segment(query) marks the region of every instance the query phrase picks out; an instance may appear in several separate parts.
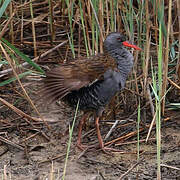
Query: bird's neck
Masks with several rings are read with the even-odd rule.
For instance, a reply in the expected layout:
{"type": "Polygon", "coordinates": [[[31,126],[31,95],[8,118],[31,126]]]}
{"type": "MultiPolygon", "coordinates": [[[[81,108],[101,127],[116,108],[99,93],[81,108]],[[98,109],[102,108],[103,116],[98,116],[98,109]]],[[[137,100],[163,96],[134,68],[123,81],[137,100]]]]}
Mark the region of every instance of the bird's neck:
{"type": "Polygon", "coordinates": [[[124,87],[126,80],[133,66],[133,55],[126,49],[122,47],[121,48],[111,49],[108,50],[108,53],[115,59],[116,59],[119,71],[119,79],[121,82],[121,86],[124,87]]]}

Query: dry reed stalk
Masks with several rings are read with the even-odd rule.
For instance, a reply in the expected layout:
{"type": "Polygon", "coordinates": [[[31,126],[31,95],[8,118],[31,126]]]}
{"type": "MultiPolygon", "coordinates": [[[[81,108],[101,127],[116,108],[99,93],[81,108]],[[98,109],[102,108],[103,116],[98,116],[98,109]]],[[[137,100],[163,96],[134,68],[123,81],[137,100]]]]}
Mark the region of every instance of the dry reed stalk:
{"type": "Polygon", "coordinates": [[[86,33],[88,48],[89,52],[90,50],[90,55],[92,55],[92,51],[90,39],[89,35],[88,22],[88,18],[87,17],[89,16],[86,16],[86,9],[88,9],[88,8],[84,2],[85,1],[82,2],[83,12],[85,24],[86,30],[85,28],[86,33]]]}
{"type": "MultiPolygon", "coordinates": [[[[158,17],[157,16],[158,12],[158,8],[157,8],[159,3],[157,2],[160,0],[156,0],[156,2],[153,2],[157,5],[155,6],[156,5],[152,6],[156,9],[152,9],[154,10],[154,17],[153,15],[154,19],[154,27],[155,37],[154,35],[155,39],[155,42],[156,46],[158,43],[158,27],[159,29],[158,24],[158,17]]],[[[157,46],[156,47],[157,55],[158,53],[158,46],[157,46]]]]}
{"type": "Polygon", "coordinates": [[[165,106],[165,97],[167,85],[168,71],[169,51],[169,41],[170,31],[171,23],[171,19],[172,13],[171,15],[172,5],[172,0],[169,0],[168,13],[168,24],[167,31],[166,46],[165,52],[164,67],[163,66],[164,71],[162,72],[164,72],[163,77],[162,92],[162,93],[161,97],[165,96],[164,97],[162,100],[162,113],[164,116],[165,106]]]}
{"type": "Polygon", "coordinates": [[[32,21],[31,19],[32,27],[33,43],[34,51],[34,56],[37,57],[37,51],[36,40],[36,36],[35,25],[33,11],[33,7],[32,0],[30,0],[31,4],[30,2],[30,9],[32,21]]]}
{"type": "Polygon", "coordinates": [[[109,13],[108,4],[108,0],[105,1],[106,11],[106,21],[107,25],[106,30],[106,34],[109,34],[110,28],[110,23],[109,16],[110,18],[109,13]]]}
{"type": "MultiPolygon", "coordinates": [[[[176,68],[176,72],[178,75],[179,81],[180,79],[180,45],[178,48],[178,53],[179,51],[178,56],[177,64],[176,68]]],[[[180,30],[180,5],[178,0],[177,1],[177,6],[178,18],[179,32],[180,30]]],[[[179,34],[179,37],[178,38],[180,43],[180,32],[179,34]]]]}
{"type": "Polygon", "coordinates": [[[17,114],[20,116],[25,118],[25,120],[27,123],[32,125],[32,127],[34,127],[33,124],[28,120],[39,121],[38,118],[32,117],[22,111],[11,104],[0,97],[0,101],[5,105],[11,109],[17,114]]]}
{"type": "Polygon", "coordinates": [[[7,30],[7,28],[9,24],[12,20],[15,14],[17,9],[15,9],[13,13],[12,12],[11,16],[6,23],[0,33],[0,40],[2,38],[7,30]]]}
{"type": "Polygon", "coordinates": [[[116,14],[117,18],[116,17],[117,21],[117,31],[120,32],[121,32],[122,27],[122,23],[119,11],[119,8],[120,10],[122,6],[122,2],[121,1],[117,1],[117,10],[116,8],[117,16],[116,14]]]}
{"type": "Polygon", "coordinates": [[[52,44],[55,39],[55,33],[54,20],[54,16],[53,5],[53,1],[52,0],[48,0],[49,2],[49,14],[50,28],[51,38],[51,42],[52,44]]]}
{"type": "MultiPolygon", "coordinates": [[[[103,33],[104,27],[104,22],[103,19],[104,21],[103,13],[104,15],[103,10],[103,1],[101,0],[99,0],[99,24],[102,31],[103,33]]],[[[103,53],[103,38],[101,37],[103,37],[101,34],[100,39],[100,45],[99,43],[100,49],[100,53],[103,53]]]]}
{"type": "Polygon", "coordinates": [[[149,13],[149,1],[145,1],[145,10],[146,26],[146,38],[145,53],[145,63],[144,61],[145,65],[143,70],[144,76],[144,88],[143,86],[144,96],[146,93],[147,82],[148,70],[149,63],[150,53],[150,42],[151,40],[149,34],[150,36],[150,31],[149,16],[150,16],[149,13]]]}
{"type": "MultiPolygon", "coordinates": [[[[10,23],[10,33],[11,39],[11,43],[14,44],[14,38],[15,40],[14,33],[13,23],[14,24],[13,18],[10,23]]],[[[9,7],[10,11],[10,18],[12,16],[13,12],[13,2],[11,2],[9,7]]]]}

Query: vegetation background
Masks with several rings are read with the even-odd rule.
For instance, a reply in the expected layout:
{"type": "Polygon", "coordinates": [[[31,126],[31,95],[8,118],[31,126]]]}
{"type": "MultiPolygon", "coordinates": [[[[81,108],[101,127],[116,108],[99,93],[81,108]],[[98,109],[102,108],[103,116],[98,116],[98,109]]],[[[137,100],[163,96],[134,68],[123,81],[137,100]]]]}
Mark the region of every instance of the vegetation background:
{"type": "MultiPolygon", "coordinates": [[[[43,119],[32,99],[37,93],[32,87],[34,82],[38,83],[45,71],[56,64],[62,63],[80,57],[89,56],[103,52],[103,41],[108,34],[115,31],[120,32],[125,34],[129,40],[143,49],[141,52],[134,52],[135,64],[126,86],[120,101],[118,97],[115,98],[107,112],[103,118],[111,120],[114,115],[119,113],[121,107],[125,108],[129,114],[135,113],[139,120],[143,118],[141,113],[138,114],[138,110],[142,112],[146,111],[145,118],[153,121],[149,123],[149,135],[154,122],[156,122],[157,162],[157,179],[161,178],[160,164],[161,158],[161,121],[178,117],[171,112],[176,112],[180,110],[180,60],[179,56],[180,48],[179,44],[180,38],[180,5],[178,0],[152,0],[148,1],[140,0],[82,0],[19,0],[15,1],[7,0],[0,0],[0,102],[0,121],[3,132],[10,128],[18,128],[15,124],[19,123],[18,118],[23,116],[25,120],[20,123],[26,123],[32,127],[38,118],[33,117],[31,113],[33,110],[35,116],[43,119]],[[124,101],[126,105],[122,105],[124,101]]],[[[42,122],[43,126],[49,126],[46,122],[42,122]]]]}

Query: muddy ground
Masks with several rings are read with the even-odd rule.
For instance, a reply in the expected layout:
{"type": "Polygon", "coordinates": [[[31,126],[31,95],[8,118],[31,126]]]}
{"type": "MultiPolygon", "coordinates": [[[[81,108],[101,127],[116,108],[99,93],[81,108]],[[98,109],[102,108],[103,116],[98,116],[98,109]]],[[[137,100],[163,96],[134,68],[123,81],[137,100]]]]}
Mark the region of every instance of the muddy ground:
{"type": "MultiPolygon", "coordinates": [[[[39,129],[22,125],[21,123],[15,127],[1,129],[1,137],[3,137],[10,140],[13,144],[3,143],[1,140],[0,151],[0,172],[2,179],[11,179],[24,180],[22,179],[36,180],[53,179],[61,179],[63,172],[66,150],[67,152],[67,143],[69,138],[68,131],[68,123],[72,121],[73,111],[70,109],[63,110],[63,105],[54,103],[46,108],[39,107],[40,110],[43,116],[48,122],[52,130],[49,130],[41,121],[40,125],[36,125],[39,129]],[[14,144],[21,145],[25,147],[25,151],[18,148],[14,144]]],[[[122,142],[123,144],[119,146],[110,146],[122,151],[120,152],[106,154],[96,149],[89,149],[84,152],[80,151],[76,146],[77,134],[77,123],[74,129],[69,159],[67,165],[66,180],[117,180],[133,166],[137,163],[137,143],[131,143],[136,140],[136,135],[122,142]]],[[[163,165],[161,168],[162,175],[162,179],[180,179],[180,171],[175,168],[180,168],[180,122],[178,117],[179,113],[177,112],[171,112],[171,119],[162,123],[162,139],[161,162],[163,165]],[[170,166],[171,167],[165,167],[164,165],[170,166]]],[[[140,163],[122,179],[156,179],[156,154],[155,129],[151,133],[150,139],[148,143],[142,142],[140,144],[140,163]]],[[[106,141],[112,140],[124,134],[132,132],[136,130],[136,119],[131,118],[130,126],[123,126],[120,122],[113,131],[110,137],[106,141]]],[[[86,128],[82,133],[86,135],[83,139],[83,144],[98,144],[93,121],[93,119],[86,124],[86,128]]],[[[104,121],[100,122],[101,132],[104,138],[112,125],[104,121]]],[[[143,140],[146,138],[148,128],[143,127],[146,129],[140,133],[140,139],[143,140]]],[[[3,113],[3,108],[1,108],[1,120],[6,116],[3,113]]],[[[80,118],[82,114],[78,114],[77,122],[80,118]]],[[[128,123],[128,117],[124,122],[128,123]]],[[[118,120],[123,120],[119,116],[118,120]]],[[[9,122],[8,117],[6,120],[9,122]]]]}

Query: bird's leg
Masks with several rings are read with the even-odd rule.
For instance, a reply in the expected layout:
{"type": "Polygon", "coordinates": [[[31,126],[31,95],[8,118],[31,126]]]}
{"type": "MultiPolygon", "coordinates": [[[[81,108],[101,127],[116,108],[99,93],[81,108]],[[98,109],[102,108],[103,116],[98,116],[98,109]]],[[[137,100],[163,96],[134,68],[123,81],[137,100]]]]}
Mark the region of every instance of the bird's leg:
{"type": "Polygon", "coordinates": [[[100,148],[103,149],[104,148],[104,144],[102,139],[99,127],[99,117],[96,117],[95,122],[96,130],[99,143],[100,148]]]}
{"type": "Polygon", "coordinates": [[[99,125],[99,117],[96,117],[95,120],[96,129],[99,143],[100,149],[105,153],[110,154],[110,153],[106,151],[118,152],[122,152],[120,150],[106,147],[104,147],[104,143],[100,132],[99,125]]]}
{"type": "Polygon", "coordinates": [[[82,129],[86,119],[87,119],[88,115],[88,113],[85,113],[82,117],[79,124],[78,131],[77,147],[82,150],[84,150],[84,148],[85,146],[81,144],[81,143],[82,129]]]}

